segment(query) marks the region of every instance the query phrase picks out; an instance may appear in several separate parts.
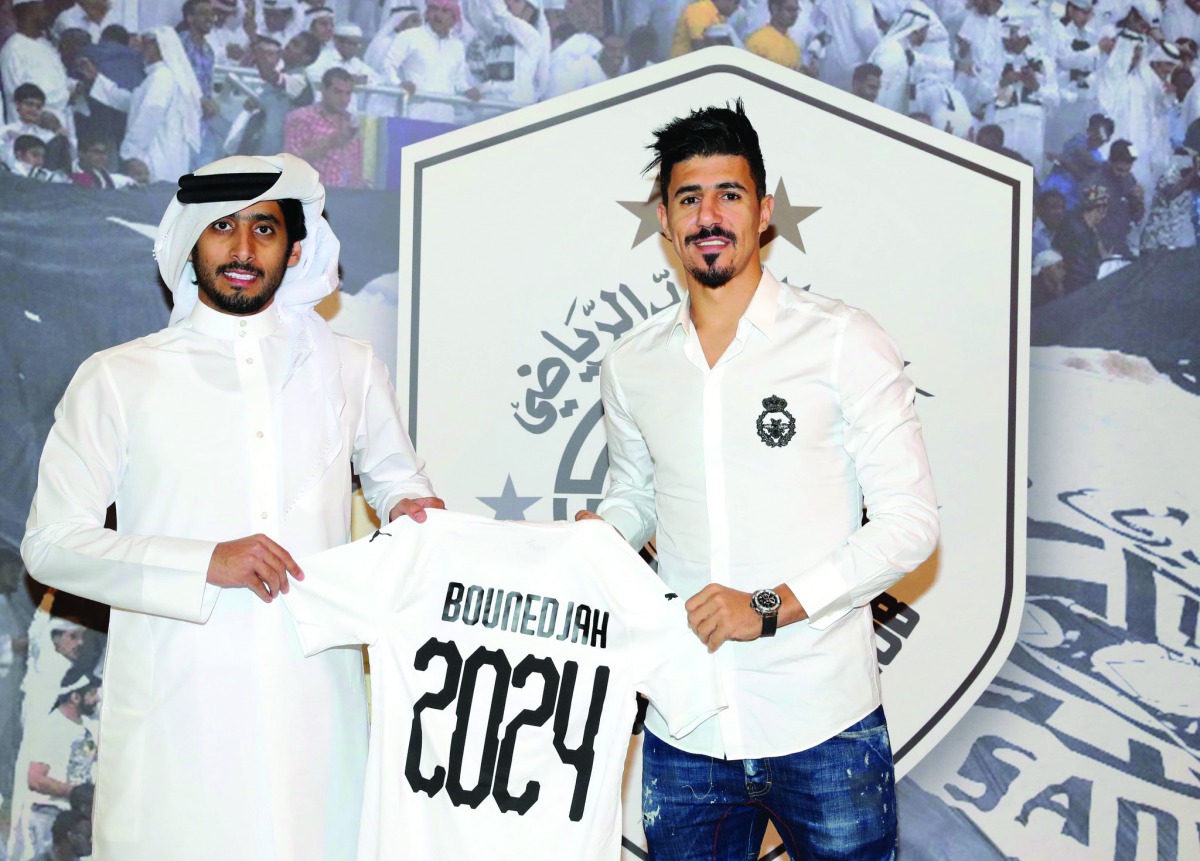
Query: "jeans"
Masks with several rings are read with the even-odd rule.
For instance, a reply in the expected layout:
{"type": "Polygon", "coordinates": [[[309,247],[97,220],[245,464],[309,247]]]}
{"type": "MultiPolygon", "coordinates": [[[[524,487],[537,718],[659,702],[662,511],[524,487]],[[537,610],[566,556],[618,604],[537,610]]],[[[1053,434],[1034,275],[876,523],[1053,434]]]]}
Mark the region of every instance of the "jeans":
{"type": "Polygon", "coordinates": [[[773,822],[792,861],[891,861],[895,858],[896,818],[893,764],[883,707],[812,749],[783,756],[741,760],[724,760],[684,752],[646,732],[643,750],[642,817],[652,861],[756,861],[768,822],[773,822]]]}

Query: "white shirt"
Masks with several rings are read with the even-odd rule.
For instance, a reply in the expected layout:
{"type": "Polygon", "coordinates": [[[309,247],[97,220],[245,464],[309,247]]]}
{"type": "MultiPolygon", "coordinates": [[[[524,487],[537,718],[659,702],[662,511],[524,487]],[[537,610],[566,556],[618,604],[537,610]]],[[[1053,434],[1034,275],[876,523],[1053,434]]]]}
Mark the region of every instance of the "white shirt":
{"type": "Polygon", "coordinates": [[[11,123],[18,120],[14,98],[15,89],[23,83],[33,83],[43,90],[45,97],[45,108],[51,111],[63,122],[69,137],[73,134],[72,115],[68,107],[72,87],[57,51],[46,39],[31,39],[19,33],[13,33],[0,49],[0,78],[3,82],[6,116],[11,123]]]}
{"type": "MultiPolygon", "coordinates": [[[[866,313],[834,300],[779,283],[766,271],[724,355],[710,370],[690,318],[690,302],[650,318],[615,344],[603,361],[601,379],[612,484],[598,512],[638,548],[656,532],[660,575],[685,600],[712,582],[747,592],[787,583],[810,617],[779,629],[774,638],[724,643],[716,653],[730,707],[675,744],[691,752],[738,759],[783,755],[810,748],[871,713],[881,702],[869,601],[927,558],[937,542],[938,516],[920,425],[914,409],[915,389],[893,342],[866,313]],[[861,526],[864,499],[871,523],[861,526]]],[[[658,736],[664,724],[652,707],[646,725],[658,736]]]]}
{"type": "Polygon", "coordinates": [[[14,861],[22,861],[33,858],[38,849],[30,840],[29,828],[33,805],[47,805],[65,810],[69,808],[69,800],[35,791],[28,786],[28,774],[31,763],[41,763],[48,767],[47,773],[50,778],[68,783],[73,786],[92,781],[97,752],[97,743],[86,722],[77,724],[55,708],[51,713],[39,712],[35,720],[26,720],[24,734],[16,761],[13,792],[13,822],[8,837],[8,857],[14,861]]]}
{"type": "Polygon", "coordinates": [[[111,604],[95,814],[95,861],[242,861],[349,861],[354,855],[366,744],[366,706],[360,649],[334,650],[306,660],[283,606],[263,603],[248,589],[218,589],[205,582],[215,543],[264,532],[299,558],[349,540],[351,464],[369,501],[384,518],[399,498],[433,495],[399,418],[385,367],[364,343],[337,336],[345,401],[338,420],[342,454],[292,501],[284,481],[324,461],[305,427],[323,415],[312,359],[289,372],[289,338],[274,306],[247,318],[224,315],[198,303],[184,323],[93,355],[80,367],[60,403],[44,450],[22,554],[33,577],[77,595],[111,604]],[[106,507],[116,501],[118,532],[103,529],[106,507]]]}
{"type": "Polygon", "coordinates": [[[82,29],[88,33],[93,43],[98,43],[105,28],[113,24],[119,23],[118,17],[110,10],[99,23],[88,16],[84,9],[76,3],[60,13],[54,21],[51,29],[55,39],[60,39],[63,32],[69,29],[82,29]]]}
{"type": "MultiPolygon", "coordinates": [[[[464,44],[456,35],[451,34],[444,38],[439,38],[427,24],[398,33],[390,45],[384,62],[390,84],[397,85],[407,81],[414,85],[416,94],[460,95],[470,87],[467,75],[464,44]]],[[[448,122],[455,121],[454,105],[415,101],[409,109],[408,116],[415,119],[448,122]]]]}
{"type": "Polygon", "coordinates": [[[636,709],[635,691],[643,691],[668,718],[671,732],[685,734],[722,705],[712,658],[687,627],[685,609],[637,555],[603,524],[505,522],[434,510],[424,525],[403,520],[357,542],[301,561],[307,577],[285,598],[307,652],[362,642],[370,644],[373,721],[358,861],[415,859],[519,857],[528,861],[617,858],[621,852],[620,788],[636,709]]]}
{"type": "Polygon", "coordinates": [[[48,144],[55,137],[55,133],[43,127],[17,120],[17,121],[0,127],[0,157],[10,168],[17,169],[17,162],[14,151],[14,145],[17,138],[26,135],[34,136],[48,144]]]}

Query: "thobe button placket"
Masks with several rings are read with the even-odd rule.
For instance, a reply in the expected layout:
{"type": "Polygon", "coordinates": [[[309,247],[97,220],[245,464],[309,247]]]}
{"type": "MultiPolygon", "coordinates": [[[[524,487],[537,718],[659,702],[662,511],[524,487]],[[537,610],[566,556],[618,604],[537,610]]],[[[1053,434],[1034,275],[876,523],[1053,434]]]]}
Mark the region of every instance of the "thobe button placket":
{"type": "MultiPolygon", "coordinates": [[[[256,442],[249,460],[249,507],[260,531],[277,537],[280,526],[278,519],[277,457],[270,439],[265,435],[265,428],[272,422],[272,403],[274,399],[266,375],[266,366],[263,360],[263,341],[253,337],[246,338],[238,337],[232,341],[246,410],[246,430],[256,442]]],[[[246,321],[239,321],[238,335],[246,335],[246,321]]]]}

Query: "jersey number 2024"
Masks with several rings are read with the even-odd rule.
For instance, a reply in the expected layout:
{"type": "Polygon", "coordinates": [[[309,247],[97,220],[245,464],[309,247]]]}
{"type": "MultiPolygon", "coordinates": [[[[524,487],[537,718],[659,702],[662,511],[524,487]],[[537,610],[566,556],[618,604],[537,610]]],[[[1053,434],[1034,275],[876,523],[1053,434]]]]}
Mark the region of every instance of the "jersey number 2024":
{"type": "Polygon", "coordinates": [[[594,760],[594,744],[601,720],[610,674],[608,666],[598,666],[593,680],[591,697],[579,747],[571,748],[565,743],[579,670],[577,662],[565,661],[561,673],[551,658],[526,655],[514,669],[504,651],[479,647],[464,661],[455,643],[431,638],[417,651],[413,667],[425,673],[435,657],[445,662],[445,679],[440,690],[426,693],[415,702],[404,775],[413,791],[434,796],[444,788],[455,806],[477,807],[491,794],[500,810],[524,815],[538,800],[541,784],[531,779],[517,796],[508,784],[520,728],[543,726],[553,717],[553,746],[561,762],[577,770],[568,819],[578,821],[583,817],[594,760]],[[486,665],[495,673],[479,770],[472,787],[463,786],[463,759],[479,673],[486,665]],[[426,710],[446,710],[457,698],[456,723],[451,739],[449,768],[437,765],[428,777],[421,772],[422,714],[426,710]],[[524,688],[534,675],[542,679],[542,696],[538,706],[522,710],[508,722],[501,739],[500,728],[510,687],[524,688]]]}

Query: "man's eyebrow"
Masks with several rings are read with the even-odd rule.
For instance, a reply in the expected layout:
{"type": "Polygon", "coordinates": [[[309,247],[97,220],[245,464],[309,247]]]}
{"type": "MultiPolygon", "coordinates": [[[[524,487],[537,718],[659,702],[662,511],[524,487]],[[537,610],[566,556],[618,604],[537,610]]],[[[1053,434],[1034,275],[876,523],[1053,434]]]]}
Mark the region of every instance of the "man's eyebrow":
{"type": "Polygon", "coordinates": [[[270,213],[260,212],[245,214],[235,213],[216,219],[212,224],[223,221],[235,220],[245,222],[265,222],[277,225],[281,223],[278,217],[270,213]]]}
{"type": "MultiPolygon", "coordinates": [[[[673,198],[678,198],[680,195],[693,193],[704,190],[704,187],[698,184],[693,184],[679,187],[673,194],[673,198]]],[[[732,189],[746,191],[746,189],[741,183],[734,180],[730,180],[715,184],[711,187],[717,189],[732,189]]]]}

